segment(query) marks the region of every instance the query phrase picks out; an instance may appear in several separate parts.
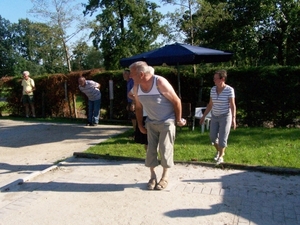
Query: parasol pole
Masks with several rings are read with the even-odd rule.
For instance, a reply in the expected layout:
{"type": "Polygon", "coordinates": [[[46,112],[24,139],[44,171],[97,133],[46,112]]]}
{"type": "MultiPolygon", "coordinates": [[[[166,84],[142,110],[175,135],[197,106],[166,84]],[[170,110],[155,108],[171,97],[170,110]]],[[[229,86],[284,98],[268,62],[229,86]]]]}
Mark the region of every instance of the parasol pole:
{"type": "MultiPolygon", "coordinates": [[[[202,96],[203,82],[203,78],[201,75],[200,80],[200,85],[199,86],[201,87],[199,87],[198,102],[199,104],[202,104],[202,96]]],[[[203,105],[199,105],[201,106],[203,105]]]]}
{"type": "Polygon", "coordinates": [[[177,69],[178,75],[177,73],[178,85],[178,95],[181,100],[181,90],[180,79],[179,64],[178,62],[177,64],[177,69]]]}

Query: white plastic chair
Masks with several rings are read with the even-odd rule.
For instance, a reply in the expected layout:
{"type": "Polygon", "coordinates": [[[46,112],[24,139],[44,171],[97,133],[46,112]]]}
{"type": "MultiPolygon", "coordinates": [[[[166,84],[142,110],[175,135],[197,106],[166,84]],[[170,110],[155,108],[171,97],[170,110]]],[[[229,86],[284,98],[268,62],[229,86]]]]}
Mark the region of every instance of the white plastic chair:
{"type": "MultiPolygon", "coordinates": [[[[205,107],[196,107],[195,110],[195,114],[193,118],[193,125],[192,130],[194,130],[195,124],[195,119],[201,119],[203,116],[203,112],[201,112],[207,108],[205,107]]],[[[211,117],[211,112],[210,112],[206,115],[204,123],[201,126],[201,132],[203,133],[205,129],[205,125],[206,125],[206,129],[209,130],[209,128],[211,117]]]]}

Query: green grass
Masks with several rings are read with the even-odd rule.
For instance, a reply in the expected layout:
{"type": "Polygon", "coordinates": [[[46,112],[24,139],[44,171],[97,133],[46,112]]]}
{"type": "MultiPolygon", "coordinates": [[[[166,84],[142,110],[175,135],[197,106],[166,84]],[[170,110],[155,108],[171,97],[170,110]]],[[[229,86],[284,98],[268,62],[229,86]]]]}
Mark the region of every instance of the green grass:
{"type": "MultiPolygon", "coordinates": [[[[231,131],[228,142],[228,146],[226,150],[225,162],[230,163],[257,166],[261,166],[289,168],[296,168],[300,169],[300,128],[250,128],[240,127],[231,131]]],[[[207,162],[214,163],[213,158],[215,154],[215,149],[210,143],[208,130],[204,133],[200,133],[200,127],[196,127],[194,132],[185,127],[181,130],[177,127],[174,155],[174,160],[187,162],[192,161],[207,162]]],[[[145,150],[143,145],[136,143],[128,138],[133,133],[132,129],[124,133],[109,139],[96,145],[91,147],[85,152],[94,154],[135,158],[145,159],[145,150]]],[[[85,121],[81,119],[53,118],[36,118],[34,119],[26,119],[26,121],[30,120],[34,121],[49,122],[74,123],[82,123],[85,121]]],[[[101,124],[131,125],[120,121],[101,120],[101,124]]],[[[1,119],[24,120],[24,118],[12,117],[5,116],[0,118],[1,119]]]]}
{"type": "Polygon", "coordinates": [[[9,114],[9,109],[8,111],[7,104],[8,106],[7,102],[5,102],[1,101],[0,104],[0,113],[1,115],[5,115],[9,114]]]}
{"type": "MultiPolygon", "coordinates": [[[[300,128],[275,128],[271,129],[265,128],[237,128],[236,130],[232,130],[228,142],[228,146],[226,150],[225,162],[230,163],[257,166],[279,167],[286,168],[300,168],[300,128]]],[[[200,162],[214,162],[213,158],[215,154],[215,149],[210,143],[208,132],[200,133],[200,129],[198,126],[195,131],[191,131],[186,128],[177,131],[174,152],[174,160],[187,162],[196,160],[200,162]]],[[[136,143],[128,138],[132,132],[132,129],[122,134],[112,138],[95,146],[89,148],[85,153],[90,153],[102,155],[129,157],[145,159],[145,153],[144,146],[136,143]]]]}
{"type": "Polygon", "coordinates": [[[78,109],[82,109],[84,107],[83,102],[84,102],[84,98],[80,95],[77,95],[76,98],[76,105],[78,109]]]}

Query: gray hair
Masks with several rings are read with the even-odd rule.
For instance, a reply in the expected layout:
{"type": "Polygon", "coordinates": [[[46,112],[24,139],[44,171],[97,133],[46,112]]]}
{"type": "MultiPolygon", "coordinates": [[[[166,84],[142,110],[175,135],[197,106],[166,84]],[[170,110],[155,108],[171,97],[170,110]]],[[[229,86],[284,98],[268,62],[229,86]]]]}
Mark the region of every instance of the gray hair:
{"type": "Polygon", "coordinates": [[[28,76],[30,75],[29,71],[23,71],[23,73],[21,74],[28,76]]]}
{"type": "Polygon", "coordinates": [[[152,75],[154,75],[154,68],[152,66],[148,66],[148,64],[146,62],[142,61],[138,61],[134,63],[132,63],[129,67],[129,69],[135,68],[137,72],[142,72],[146,74],[148,74],[148,73],[152,75]]]}
{"type": "Polygon", "coordinates": [[[149,73],[152,75],[154,75],[155,70],[152,66],[148,66],[149,73]]]}
{"type": "Polygon", "coordinates": [[[139,73],[141,72],[145,73],[149,73],[149,67],[147,63],[143,61],[136,61],[138,62],[132,63],[129,67],[129,69],[134,69],[137,70],[135,71],[139,73]]]}

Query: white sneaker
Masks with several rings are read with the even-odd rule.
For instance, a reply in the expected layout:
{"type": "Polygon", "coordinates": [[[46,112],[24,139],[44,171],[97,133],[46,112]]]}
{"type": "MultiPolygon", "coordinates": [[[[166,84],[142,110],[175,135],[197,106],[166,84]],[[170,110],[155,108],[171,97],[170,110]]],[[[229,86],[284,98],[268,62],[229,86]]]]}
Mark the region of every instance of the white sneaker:
{"type": "MultiPolygon", "coordinates": [[[[214,158],[215,161],[218,161],[219,157],[219,153],[216,153],[215,157],[214,158]]],[[[225,156],[225,153],[223,153],[223,156],[225,156]]]]}
{"type": "Polygon", "coordinates": [[[215,161],[218,161],[219,157],[219,153],[216,153],[215,157],[214,158],[215,161]]]}
{"type": "Polygon", "coordinates": [[[219,157],[216,163],[218,165],[224,162],[224,161],[223,157],[219,157]]]}

